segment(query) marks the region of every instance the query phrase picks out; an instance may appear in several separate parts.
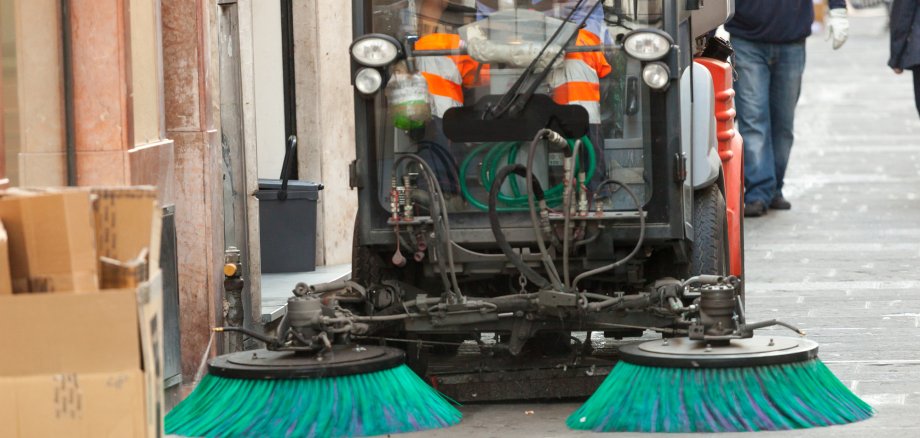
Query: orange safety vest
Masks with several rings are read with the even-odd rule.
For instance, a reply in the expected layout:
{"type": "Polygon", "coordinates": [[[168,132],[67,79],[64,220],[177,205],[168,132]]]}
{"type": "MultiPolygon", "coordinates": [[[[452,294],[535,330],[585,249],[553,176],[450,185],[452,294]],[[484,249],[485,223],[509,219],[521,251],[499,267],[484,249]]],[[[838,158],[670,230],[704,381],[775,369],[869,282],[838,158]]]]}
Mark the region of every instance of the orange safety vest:
{"type": "MultiPolygon", "coordinates": [[[[449,56],[421,56],[416,58],[416,64],[421,74],[426,78],[431,99],[432,114],[441,118],[449,108],[460,106],[464,104],[463,91],[463,86],[475,86],[489,70],[484,68],[480,69],[480,64],[467,55],[453,55],[449,56]]],[[[458,49],[462,46],[460,36],[456,34],[434,33],[420,38],[415,44],[415,50],[439,50],[458,49]]]]}
{"type": "MultiPolygon", "coordinates": [[[[566,53],[562,67],[550,73],[549,82],[553,90],[553,98],[556,103],[570,105],[578,105],[583,107],[588,111],[590,124],[600,124],[600,90],[599,79],[607,76],[612,69],[601,51],[591,52],[566,53]]],[[[595,46],[601,44],[601,39],[592,32],[580,29],[576,41],[576,46],[595,46]]]]}

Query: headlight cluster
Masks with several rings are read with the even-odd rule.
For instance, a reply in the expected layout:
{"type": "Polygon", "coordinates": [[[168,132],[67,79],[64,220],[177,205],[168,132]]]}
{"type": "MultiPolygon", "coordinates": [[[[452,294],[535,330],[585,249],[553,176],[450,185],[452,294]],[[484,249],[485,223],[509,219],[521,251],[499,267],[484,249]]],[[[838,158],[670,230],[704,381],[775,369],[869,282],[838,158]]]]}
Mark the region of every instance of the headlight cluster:
{"type": "Polygon", "coordinates": [[[624,49],[630,56],[643,61],[651,61],[660,59],[666,56],[670,50],[672,42],[669,35],[659,31],[646,29],[632,32],[625,37],[623,44],[624,49]]]}
{"type": "Polygon", "coordinates": [[[646,64],[642,72],[643,81],[650,87],[654,89],[663,89],[668,85],[670,74],[668,67],[664,63],[658,62],[646,64]]]}
{"type": "Polygon", "coordinates": [[[383,80],[380,72],[374,68],[362,68],[357,73],[355,77],[354,84],[358,91],[364,94],[372,94],[377,92],[381,88],[383,80]]]}
{"type": "Polygon", "coordinates": [[[384,34],[370,34],[359,38],[353,42],[350,48],[350,53],[353,60],[362,67],[356,73],[354,79],[354,85],[357,90],[366,97],[370,97],[379,91],[384,86],[384,79],[382,70],[400,58],[402,51],[400,43],[392,37],[384,34]]]}
{"type": "Polygon", "coordinates": [[[630,33],[623,39],[623,47],[629,56],[639,60],[648,62],[644,67],[642,73],[643,81],[651,88],[659,90],[666,88],[670,80],[670,70],[664,62],[650,62],[661,60],[669,54],[673,42],[670,36],[666,33],[656,29],[641,29],[630,33]]]}
{"type": "Polygon", "coordinates": [[[385,66],[393,62],[397,58],[400,53],[398,42],[394,39],[385,35],[368,35],[353,42],[350,50],[353,58],[356,62],[362,65],[372,67],[378,67],[385,66]]]}

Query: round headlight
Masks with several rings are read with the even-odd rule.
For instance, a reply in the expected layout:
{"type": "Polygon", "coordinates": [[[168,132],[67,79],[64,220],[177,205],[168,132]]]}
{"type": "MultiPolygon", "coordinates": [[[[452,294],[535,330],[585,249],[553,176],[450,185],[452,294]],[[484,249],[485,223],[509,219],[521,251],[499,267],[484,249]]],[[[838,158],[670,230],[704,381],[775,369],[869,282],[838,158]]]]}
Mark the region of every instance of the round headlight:
{"type": "Polygon", "coordinates": [[[356,74],[354,83],[359,92],[368,95],[375,93],[379,90],[383,82],[381,74],[377,69],[371,68],[362,68],[356,74]]]}
{"type": "Polygon", "coordinates": [[[668,68],[665,64],[658,62],[654,62],[646,65],[643,69],[642,76],[645,83],[650,87],[654,89],[664,89],[668,84],[670,73],[668,68]]]}
{"type": "Polygon", "coordinates": [[[351,55],[357,63],[367,66],[378,67],[390,64],[396,59],[399,53],[399,49],[395,40],[374,36],[370,36],[354,42],[351,48],[351,55]]]}
{"type": "Polygon", "coordinates": [[[625,50],[630,56],[643,61],[650,61],[660,59],[667,55],[671,45],[669,38],[665,34],[649,31],[636,31],[627,36],[624,41],[623,46],[625,50]]]}

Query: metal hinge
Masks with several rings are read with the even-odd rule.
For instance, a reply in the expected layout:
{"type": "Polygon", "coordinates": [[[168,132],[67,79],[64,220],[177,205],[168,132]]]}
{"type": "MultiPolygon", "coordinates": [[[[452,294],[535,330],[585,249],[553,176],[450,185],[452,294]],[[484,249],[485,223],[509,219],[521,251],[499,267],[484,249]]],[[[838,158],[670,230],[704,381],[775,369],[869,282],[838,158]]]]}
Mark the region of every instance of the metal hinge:
{"type": "Polygon", "coordinates": [[[349,187],[353,189],[356,188],[364,188],[358,172],[358,160],[356,159],[349,163],[349,187]]]}
{"type": "Polygon", "coordinates": [[[675,180],[678,182],[682,182],[686,180],[687,176],[687,157],[685,153],[681,153],[679,154],[675,154],[675,180]]]}

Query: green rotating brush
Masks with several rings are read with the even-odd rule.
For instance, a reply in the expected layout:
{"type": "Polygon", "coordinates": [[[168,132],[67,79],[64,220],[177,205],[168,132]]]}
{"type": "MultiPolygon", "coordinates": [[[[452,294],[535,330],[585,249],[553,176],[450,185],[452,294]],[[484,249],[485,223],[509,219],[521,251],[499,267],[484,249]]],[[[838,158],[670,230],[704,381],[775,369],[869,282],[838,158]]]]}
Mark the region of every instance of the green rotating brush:
{"type": "Polygon", "coordinates": [[[872,417],[873,409],[849,390],[817,357],[818,344],[800,338],[755,336],[719,343],[677,338],[630,344],[620,349],[620,361],[589,400],[566,420],[569,428],[602,432],[623,431],[648,432],[724,432],[798,429],[851,423],[872,417]]]}
{"type": "Polygon", "coordinates": [[[245,351],[217,357],[209,361],[209,372],[190,395],[164,417],[167,434],[197,437],[326,437],[365,436],[416,431],[450,426],[458,423],[462,415],[442,395],[430,387],[405,365],[403,351],[391,348],[375,346],[362,347],[352,345],[334,347],[332,352],[322,356],[264,350],[245,351]]]}
{"type": "Polygon", "coordinates": [[[267,348],[227,354],[208,360],[208,373],[189,396],[165,416],[165,429],[168,434],[197,437],[339,437],[366,436],[415,431],[452,426],[460,421],[461,413],[441,394],[429,386],[404,364],[405,357],[402,350],[380,346],[358,346],[349,340],[356,324],[337,305],[334,300],[324,299],[305,285],[299,283],[287,305],[287,310],[278,330],[281,336],[273,338],[239,327],[216,328],[215,332],[239,332],[264,342],[267,348]]]}

